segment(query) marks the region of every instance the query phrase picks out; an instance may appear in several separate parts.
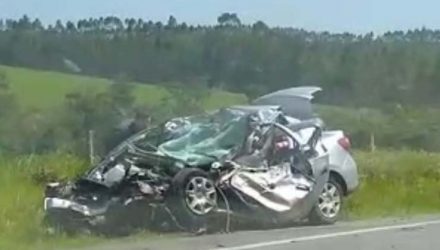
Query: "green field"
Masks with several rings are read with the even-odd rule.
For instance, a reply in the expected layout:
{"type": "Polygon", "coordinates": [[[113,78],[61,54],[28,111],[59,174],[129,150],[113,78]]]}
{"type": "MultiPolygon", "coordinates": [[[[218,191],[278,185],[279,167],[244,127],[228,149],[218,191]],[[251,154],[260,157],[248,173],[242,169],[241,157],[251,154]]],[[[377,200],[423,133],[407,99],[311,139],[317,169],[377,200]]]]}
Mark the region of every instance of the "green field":
{"type": "MultiPolygon", "coordinates": [[[[66,94],[76,91],[102,91],[112,82],[107,79],[91,77],[48,71],[41,71],[15,67],[4,66],[0,66],[0,70],[5,72],[10,84],[11,89],[18,99],[20,103],[26,107],[44,109],[56,106],[62,103],[66,94]]],[[[156,104],[167,95],[167,91],[162,87],[149,84],[137,84],[134,91],[137,101],[142,104],[156,104]]],[[[204,107],[208,109],[217,108],[222,106],[246,102],[246,98],[244,95],[234,94],[219,90],[212,90],[209,97],[203,100],[204,107]]]]}
{"type": "MultiPolygon", "coordinates": [[[[60,105],[64,100],[66,94],[77,91],[81,92],[88,91],[103,91],[111,84],[111,80],[100,78],[49,71],[34,70],[26,68],[14,67],[0,65],[0,71],[5,72],[9,81],[12,92],[17,96],[19,102],[26,107],[45,109],[60,105]]],[[[220,90],[211,90],[209,96],[203,100],[203,106],[207,109],[211,109],[236,104],[242,104],[248,101],[244,94],[236,94],[220,90]]],[[[157,85],[135,83],[136,85],[134,92],[137,101],[141,104],[148,104],[152,105],[156,104],[169,94],[165,88],[157,85]]],[[[358,110],[349,108],[324,105],[317,105],[316,111],[327,120],[334,120],[333,117],[348,117],[357,117],[362,112],[358,110]]],[[[371,113],[367,115],[371,118],[371,113]]]]}

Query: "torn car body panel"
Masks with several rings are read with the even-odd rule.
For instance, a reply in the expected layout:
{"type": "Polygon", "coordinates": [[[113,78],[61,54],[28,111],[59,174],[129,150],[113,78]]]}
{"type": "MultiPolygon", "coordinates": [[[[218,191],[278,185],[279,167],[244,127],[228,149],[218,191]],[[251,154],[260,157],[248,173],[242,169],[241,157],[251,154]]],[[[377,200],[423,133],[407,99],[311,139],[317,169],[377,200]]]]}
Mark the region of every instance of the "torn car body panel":
{"type": "Polygon", "coordinates": [[[256,172],[242,171],[233,176],[231,180],[231,186],[246,195],[254,199],[268,209],[282,213],[287,212],[296,206],[294,204],[300,201],[309,194],[313,187],[313,183],[305,178],[301,175],[293,176],[290,170],[290,166],[287,165],[274,167],[265,172],[256,172]]]}
{"type": "Polygon", "coordinates": [[[289,116],[299,119],[303,120],[312,118],[313,110],[310,101],[314,98],[314,94],[315,94],[323,89],[317,87],[311,86],[309,87],[297,87],[280,90],[260,97],[254,100],[251,104],[258,105],[275,105],[281,107],[284,113],[289,116]]]}

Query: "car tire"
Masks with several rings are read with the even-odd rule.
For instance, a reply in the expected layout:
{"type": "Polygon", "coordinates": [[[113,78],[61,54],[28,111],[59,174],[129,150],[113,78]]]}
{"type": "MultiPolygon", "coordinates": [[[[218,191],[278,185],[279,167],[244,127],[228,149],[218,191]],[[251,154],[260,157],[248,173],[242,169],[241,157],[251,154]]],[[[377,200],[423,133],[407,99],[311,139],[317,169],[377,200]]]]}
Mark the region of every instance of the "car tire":
{"type": "Polygon", "coordinates": [[[198,234],[203,233],[207,231],[207,218],[216,207],[217,203],[217,192],[213,181],[206,172],[195,168],[187,168],[178,172],[172,181],[170,192],[168,197],[168,206],[180,227],[187,231],[198,234]]]}
{"type": "Polygon", "coordinates": [[[328,182],[326,183],[317,203],[313,208],[308,217],[309,223],[316,225],[329,225],[333,224],[338,220],[340,215],[343,202],[343,189],[341,185],[334,177],[330,176],[328,182]]]}

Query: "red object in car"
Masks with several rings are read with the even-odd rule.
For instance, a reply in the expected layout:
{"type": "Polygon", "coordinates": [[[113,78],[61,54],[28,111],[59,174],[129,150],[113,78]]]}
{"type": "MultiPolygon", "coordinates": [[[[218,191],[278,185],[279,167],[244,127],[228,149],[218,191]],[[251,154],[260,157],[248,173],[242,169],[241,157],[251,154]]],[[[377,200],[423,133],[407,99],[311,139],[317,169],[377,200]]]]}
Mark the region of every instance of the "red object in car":
{"type": "Polygon", "coordinates": [[[350,151],[351,147],[351,143],[348,137],[346,136],[343,137],[338,140],[338,144],[347,151],[350,151]]]}
{"type": "Polygon", "coordinates": [[[275,146],[277,150],[286,149],[293,149],[295,145],[294,141],[290,138],[286,137],[284,137],[275,144],[275,146]]]}

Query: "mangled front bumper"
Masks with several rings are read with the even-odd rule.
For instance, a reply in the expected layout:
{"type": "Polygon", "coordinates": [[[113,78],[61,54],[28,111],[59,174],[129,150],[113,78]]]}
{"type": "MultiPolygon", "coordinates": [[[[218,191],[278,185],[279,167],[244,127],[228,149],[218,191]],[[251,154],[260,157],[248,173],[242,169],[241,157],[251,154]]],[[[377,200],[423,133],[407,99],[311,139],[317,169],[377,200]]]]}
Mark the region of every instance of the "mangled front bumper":
{"type": "Polygon", "coordinates": [[[44,200],[44,207],[46,223],[51,227],[62,228],[68,231],[76,231],[86,229],[90,229],[94,227],[98,227],[105,224],[106,220],[106,216],[105,215],[107,208],[105,207],[98,209],[92,209],[89,207],[70,200],[54,197],[46,197],[44,200]]]}
{"type": "Polygon", "coordinates": [[[86,206],[69,200],[53,197],[48,197],[44,199],[44,210],[46,213],[50,213],[51,211],[58,210],[70,210],[74,212],[76,212],[84,216],[90,216],[94,215],[91,213],[97,214],[97,211],[93,211],[86,206]]]}

